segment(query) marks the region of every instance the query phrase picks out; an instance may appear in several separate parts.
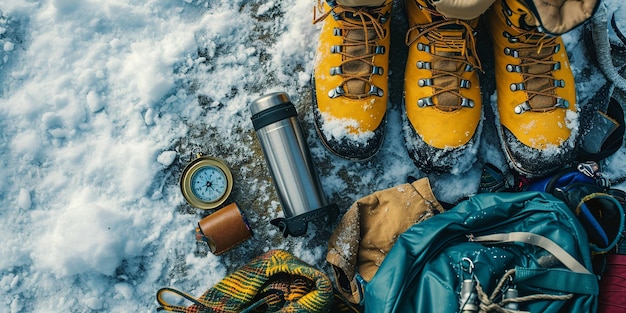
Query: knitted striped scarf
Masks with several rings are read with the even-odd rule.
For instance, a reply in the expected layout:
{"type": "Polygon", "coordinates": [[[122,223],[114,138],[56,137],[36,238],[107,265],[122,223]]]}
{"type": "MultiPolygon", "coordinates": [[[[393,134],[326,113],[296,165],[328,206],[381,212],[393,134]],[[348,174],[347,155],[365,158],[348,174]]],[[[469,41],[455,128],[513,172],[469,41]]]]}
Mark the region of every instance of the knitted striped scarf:
{"type": "Polygon", "coordinates": [[[162,288],[157,293],[157,300],[161,306],[159,310],[187,313],[204,313],[213,312],[218,313],[271,312],[294,313],[317,312],[359,312],[353,308],[334,290],[331,282],[327,275],[287,252],[282,250],[272,250],[255,259],[223,279],[197,299],[189,295],[172,288],[162,288]],[[173,293],[194,303],[188,307],[171,305],[166,302],[162,296],[167,293],[173,293]]]}

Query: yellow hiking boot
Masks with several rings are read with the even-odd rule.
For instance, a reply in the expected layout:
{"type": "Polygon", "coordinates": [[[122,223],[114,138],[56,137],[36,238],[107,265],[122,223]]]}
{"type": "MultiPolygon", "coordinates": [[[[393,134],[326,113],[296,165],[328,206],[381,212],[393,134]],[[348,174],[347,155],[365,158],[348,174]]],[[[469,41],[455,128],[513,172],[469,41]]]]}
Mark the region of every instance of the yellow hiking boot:
{"type": "Polygon", "coordinates": [[[482,128],[482,105],[480,87],[477,71],[481,68],[476,54],[475,35],[474,30],[478,23],[478,18],[470,20],[450,19],[444,17],[424,0],[405,0],[409,26],[406,39],[409,50],[405,72],[404,91],[404,102],[405,114],[403,114],[405,141],[409,154],[419,168],[427,172],[434,171],[458,174],[469,170],[476,159],[476,154],[482,128]]]}
{"type": "Polygon", "coordinates": [[[374,156],[382,144],[385,130],[385,119],[388,97],[388,71],[390,36],[391,1],[387,1],[384,5],[376,7],[350,7],[338,5],[335,1],[325,1],[321,10],[322,15],[314,22],[324,21],[316,54],[316,63],[313,77],[315,109],[315,123],[318,134],[326,148],[338,156],[353,160],[365,160],[374,156]]]}
{"type": "Polygon", "coordinates": [[[539,176],[554,170],[572,161],[575,146],[578,121],[576,102],[575,83],[563,42],[560,36],[554,36],[541,32],[534,15],[522,1],[514,0],[497,0],[487,13],[486,17],[494,48],[497,106],[494,110],[499,120],[496,124],[505,154],[511,166],[520,173],[528,177],[539,176]]]}

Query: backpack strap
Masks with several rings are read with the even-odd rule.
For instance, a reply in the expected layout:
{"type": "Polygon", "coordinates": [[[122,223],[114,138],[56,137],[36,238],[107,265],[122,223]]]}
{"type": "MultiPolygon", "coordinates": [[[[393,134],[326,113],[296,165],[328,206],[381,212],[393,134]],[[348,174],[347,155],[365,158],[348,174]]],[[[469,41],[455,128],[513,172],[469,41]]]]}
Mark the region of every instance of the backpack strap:
{"type": "Polygon", "coordinates": [[[528,232],[513,232],[509,233],[499,233],[468,238],[470,241],[484,243],[492,243],[494,244],[520,242],[543,248],[559,260],[559,261],[571,271],[557,268],[532,268],[516,267],[515,281],[523,281],[533,286],[576,293],[598,295],[598,290],[597,277],[592,273],[565,250],[555,242],[548,238],[540,235],[528,232]]]}
{"type": "Polygon", "coordinates": [[[577,273],[560,268],[534,268],[516,267],[514,282],[519,283],[523,282],[527,285],[547,289],[570,293],[593,295],[597,296],[599,293],[598,278],[592,274],[577,273]]]}
{"type": "Polygon", "coordinates": [[[499,233],[474,237],[470,237],[470,241],[476,242],[493,243],[495,244],[502,243],[521,242],[540,247],[554,255],[559,261],[569,269],[574,272],[588,274],[592,273],[583,265],[579,262],[560,246],[556,243],[548,238],[540,235],[528,232],[512,232],[510,233],[499,233]]]}

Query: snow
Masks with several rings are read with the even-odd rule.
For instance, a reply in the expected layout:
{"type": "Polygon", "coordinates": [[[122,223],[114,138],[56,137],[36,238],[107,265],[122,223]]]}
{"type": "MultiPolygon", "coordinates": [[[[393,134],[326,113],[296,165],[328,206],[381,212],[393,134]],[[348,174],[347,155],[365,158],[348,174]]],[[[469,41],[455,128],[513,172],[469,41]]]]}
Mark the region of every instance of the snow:
{"type": "MultiPolygon", "coordinates": [[[[423,176],[408,157],[401,133],[401,95],[393,87],[384,146],[378,155],[364,164],[339,159],[324,149],[312,127],[309,79],[313,68],[315,41],[320,25],[312,25],[312,1],[145,0],[141,1],[50,0],[46,1],[13,0],[0,2],[0,203],[0,312],[153,312],[157,306],[155,295],[160,287],[173,287],[197,296],[251,258],[274,248],[286,249],[315,266],[325,268],[326,241],[330,232],[314,225],[303,238],[285,238],[268,222],[282,214],[251,124],[247,104],[261,95],[275,91],[286,91],[297,106],[327,196],[345,212],[353,201],[372,192],[404,183],[407,175],[423,176]],[[241,204],[253,226],[255,237],[221,256],[214,256],[193,238],[194,224],[209,213],[188,207],[179,190],[178,179],[184,166],[199,152],[222,157],[231,165],[236,181],[232,200],[241,204]]],[[[578,29],[565,37],[583,104],[605,80],[597,70],[589,67],[578,29]]],[[[443,174],[430,177],[436,196],[449,203],[475,192],[480,171],[475,169],[461,176],[443,174]]],[[[503,168],[505,163],[492,129],[486,129],[478,156],[503,168]]],[[[626,151],[624,147],[606,161],[605,170],[612,179],[626,175],[626,151]]],[[[398,27],[402,27],[401,3],[393,5],[398,27]]],[[[394,81],[400,82],[402,64],[396,62],[394,81]]],[[[401,38],[392,44],[402,45],[401,38]]]]}

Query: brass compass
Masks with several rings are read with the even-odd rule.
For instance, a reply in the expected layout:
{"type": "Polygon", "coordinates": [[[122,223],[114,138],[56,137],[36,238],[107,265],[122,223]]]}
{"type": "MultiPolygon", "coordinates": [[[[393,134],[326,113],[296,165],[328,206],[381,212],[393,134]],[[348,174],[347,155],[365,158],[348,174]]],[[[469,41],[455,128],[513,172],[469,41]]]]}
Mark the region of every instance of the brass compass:
{"type": "Polygon", "coordinates": [[[202,209],[212,209],[217,207],[223,203],[229,196],[232,190],[233,184],[233,178],[230,170],[224,161],[219,158],[198,154],[196,159],[189,163],[185,168],[181,176],[180,183],[181,190],[184,197],[191,206],[202,209]]]}

